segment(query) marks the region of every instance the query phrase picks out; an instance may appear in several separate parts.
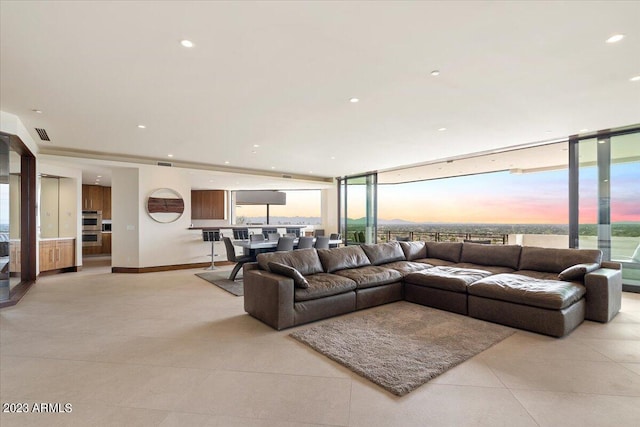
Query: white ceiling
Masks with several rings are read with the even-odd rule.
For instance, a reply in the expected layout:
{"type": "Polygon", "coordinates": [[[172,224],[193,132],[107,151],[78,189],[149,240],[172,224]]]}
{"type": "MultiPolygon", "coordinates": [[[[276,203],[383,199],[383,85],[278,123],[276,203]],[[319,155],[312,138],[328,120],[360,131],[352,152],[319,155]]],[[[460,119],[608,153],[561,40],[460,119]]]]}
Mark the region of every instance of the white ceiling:
{"type": "Polygon", "coordinates": [[[0,1],[0,108],[19,117],[37,141],[36,127],[46,129],[52,141],[39,143],[44,154],[104,154],[234,167],[280,173],[330,177],[393,168],[505,147],[562,138],[586,128],[592,131],[640,123],[640,83],[628,80],[640,73],[640,2],[588,1],[554,2],[209,2],[153,1],[102,2],[0,1]],[[627,37],[617,44],[605,44],[607,37],[622,32],[627,37]],[[179,45],[183,38],[195,42],[190,50],[179,45]],[[435,69],[441,72],[436,78],[429,74],[435,69]]]}

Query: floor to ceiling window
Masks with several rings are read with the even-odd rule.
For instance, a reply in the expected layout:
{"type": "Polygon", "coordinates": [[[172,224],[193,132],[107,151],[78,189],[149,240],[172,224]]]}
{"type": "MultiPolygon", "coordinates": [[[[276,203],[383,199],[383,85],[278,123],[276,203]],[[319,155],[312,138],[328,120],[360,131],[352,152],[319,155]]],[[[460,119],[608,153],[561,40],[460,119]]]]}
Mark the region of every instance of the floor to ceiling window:
{"type": "Polygon", "coordinates": [[[340,231],[344,240],[348,244],[376,243],[377,216],[377,202],[376,198],[377,190],[377,174],[369,174],[360,176],[346,177],[339,180],[340,204],[340,231]]]}
{"type": "Polygon", "coordinates": [[[577,146],[579,170],[578,191],[579,234],[578,248],[597,248],[603,251],[603,259],[623,263],[623,282],[627,290],[640,291],[640,184],[640,131],[626,134],[607,134],[574,142],[577,146]]]}

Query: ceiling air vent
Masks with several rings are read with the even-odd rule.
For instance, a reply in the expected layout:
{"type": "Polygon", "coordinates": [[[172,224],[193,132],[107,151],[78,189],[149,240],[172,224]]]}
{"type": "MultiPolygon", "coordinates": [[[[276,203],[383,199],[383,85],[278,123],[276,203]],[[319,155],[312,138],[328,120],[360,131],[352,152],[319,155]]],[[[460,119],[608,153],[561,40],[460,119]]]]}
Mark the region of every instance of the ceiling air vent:
{"type": "Polygon", "coordinates": [[[45,129],[41,128],[35,128],[41,140],[46,141],[50,141],[50,139],[45,129]]]}
{"type": "Polygon", "coordinates": [[[287,178],[291,179],[293,177],[290,175],[283,174],[282,177],[283,178],[287,178]]]}
{"type": "Polygon", "coordinates": [[[171,167],[174,165],[170,162],[158,161],[157,164],[159,166],[171,167]]]}

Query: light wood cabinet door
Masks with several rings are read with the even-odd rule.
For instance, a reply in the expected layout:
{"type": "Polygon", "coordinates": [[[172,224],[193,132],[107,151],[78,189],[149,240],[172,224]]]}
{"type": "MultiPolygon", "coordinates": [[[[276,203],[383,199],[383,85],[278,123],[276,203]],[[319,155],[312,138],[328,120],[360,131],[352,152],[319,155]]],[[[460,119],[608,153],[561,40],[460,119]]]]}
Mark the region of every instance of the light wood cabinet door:
{"type": "Polygon", "coordinates": [[[19,273],[21,270],[21,245],[20,241],[9,241],[10,260],[10,264],[9,268],[10,272],[15,273],[19,273]]]}
{"type": "Polygon", "coordinates": [[[46,271],[55,269],[56,259],[56,241],[41,241],[39,244],[39,262],[40,266],[39,267],[40,271],[46,271]]]}
{"type": "Polygon", "coordinates": [[[56,242],[56,268],[64,268],[73,267],[75,264],[75,240],[61,240],[56,242]]]}
{"type": "Polygon", "coordinates": [[[56,240],[39,241],[39,258],[40,264],[39,268],[41,272],[58,269],[73,267],[75,264],[75,239],[56,240]]]}
{"type": "Polygon", "coordinates": [[[111,220],[112,213],[111,210],[112,205],[111,204],[111,187],[102,187],[103,194],[102,207],[102,218],[105,219],[111,220]]]}

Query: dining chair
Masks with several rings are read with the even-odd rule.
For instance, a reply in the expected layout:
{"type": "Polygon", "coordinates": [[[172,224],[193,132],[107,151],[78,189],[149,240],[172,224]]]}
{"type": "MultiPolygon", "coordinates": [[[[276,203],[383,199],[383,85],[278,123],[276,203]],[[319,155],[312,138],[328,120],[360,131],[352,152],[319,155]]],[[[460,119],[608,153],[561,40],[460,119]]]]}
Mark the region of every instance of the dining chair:
{"type": "Polygon", "coordinates": [[[298,243],[298,244],[296,249],[302,249],[313,248],[314,246],[314,238],[312,237],[300,237],[298,243]]]}
{"type": "Polygon", "coordinates": [[[280,237],[279,233],[269,233],[268,236],[268,241],[278,241],[278,240],[280,237]]]}
{"type": "Polygon", "coordinates": [[[228,279],[234,281],[238,273],[242,267],[244,263],[253,262],[254,258],[251,256],[246,255],[240,256],[236,256],[235,249],[231,239],[227,237],[222,238],[226,249],[227,257],[228,262],[235,262],[236,264],[233,269],[228,279]]]}
{"type": "Polygon", "coordinates": [[[341,235],[338,233],[334,233],[330,234],[330,240],[341,240],[341,235]]]}
{"type": "Polygon", "coordinates": [[[317,229],[315,230],[314,231],[314,237],[320,237],[325,235],[325,230],[323,229],[317,229]]]}
{"type": "Polygon", "coordinates": [[[253,234],[249,236],[249,240],[252,242],[264,241],[265,240],[264,236],[260,233],[261,234],[253,234]]]}
{"type": "Polygon", "coordinates": [[[296,233],[286,233],[285,232],[284,237],[290,237],[295,238],[297,237],[296,233]]]}
{"type": "Polygon", "coordinates": [[[294,242],[294,238],[290,237],[280,237],[277,244],[276,251],[291,251],[293,250],[294,242]]]}
{"type": "Polygon", "coordinates": [[[315,244],[315,248],[318,249],[328,249],[329,247],[329,243],[330,237],[321,236],[316,238],[315,244]]]}

